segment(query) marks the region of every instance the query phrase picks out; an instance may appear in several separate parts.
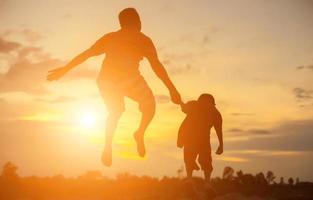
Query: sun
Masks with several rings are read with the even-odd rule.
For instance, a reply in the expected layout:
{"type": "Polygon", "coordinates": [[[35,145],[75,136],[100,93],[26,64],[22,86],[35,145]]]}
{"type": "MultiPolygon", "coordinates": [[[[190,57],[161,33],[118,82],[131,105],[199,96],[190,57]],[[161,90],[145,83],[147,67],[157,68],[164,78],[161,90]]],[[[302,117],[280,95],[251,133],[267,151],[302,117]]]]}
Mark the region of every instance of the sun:
{"type": "Polygon", "coordinates": [[[93,112],[85,112],[81,114],[79,118],[79,123],[82,127],[87,128],[94,128],[96,125],[97,119],[97,115],[93,112]]]}

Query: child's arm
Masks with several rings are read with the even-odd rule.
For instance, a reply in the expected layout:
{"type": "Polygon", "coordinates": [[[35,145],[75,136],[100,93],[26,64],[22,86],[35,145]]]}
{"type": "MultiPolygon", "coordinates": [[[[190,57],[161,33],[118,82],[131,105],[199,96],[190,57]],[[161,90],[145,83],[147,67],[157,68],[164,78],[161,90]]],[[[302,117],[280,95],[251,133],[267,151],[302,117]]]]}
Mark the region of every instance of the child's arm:
{"type": "Polygon", "coordinates": [[[216,117],[216,120],[214,124],[214,128],[216,132],[219,142],[219,146],[216,152],[217,155],[221,155],[223,152],[223,140],[222,123],[222,118],[221,114],[217,111],[218,113],[216,117]]]}

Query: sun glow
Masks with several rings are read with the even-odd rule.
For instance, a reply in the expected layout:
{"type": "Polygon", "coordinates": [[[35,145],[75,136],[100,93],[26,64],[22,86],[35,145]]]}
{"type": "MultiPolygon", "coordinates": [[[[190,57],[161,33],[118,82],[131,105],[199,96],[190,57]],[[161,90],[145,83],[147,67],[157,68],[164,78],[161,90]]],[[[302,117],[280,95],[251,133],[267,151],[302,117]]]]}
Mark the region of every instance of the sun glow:
{"type": "Polygon", "coordinates": [[[87,128],[94,128],[96,126],[97,120],[98,117],[97,117],[96,113],[92,112],[83,112],[79,117],[79,123],[82,127],[87,128]]]}

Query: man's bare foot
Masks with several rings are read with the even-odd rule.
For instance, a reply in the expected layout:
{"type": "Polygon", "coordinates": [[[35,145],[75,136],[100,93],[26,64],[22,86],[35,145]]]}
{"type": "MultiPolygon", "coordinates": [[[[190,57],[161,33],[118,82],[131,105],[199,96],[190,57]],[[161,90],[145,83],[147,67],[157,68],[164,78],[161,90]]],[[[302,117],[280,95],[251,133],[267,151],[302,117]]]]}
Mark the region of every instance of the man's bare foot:
{"type": "Polygon", "coordinates": [[[137,149],[139,156],[144,157],[145,155],[145,148],[144,139],[144,135],[139,132],[135,132],[134,134],[134,138],[136,142],[137,146],[137,149]]]}
{"type": "Polygon", "coordinates": [[[110,167],[112,164],[112,149],[110,148],[105,148],[102,154],[102,162],[105,166],[110,167]]]}

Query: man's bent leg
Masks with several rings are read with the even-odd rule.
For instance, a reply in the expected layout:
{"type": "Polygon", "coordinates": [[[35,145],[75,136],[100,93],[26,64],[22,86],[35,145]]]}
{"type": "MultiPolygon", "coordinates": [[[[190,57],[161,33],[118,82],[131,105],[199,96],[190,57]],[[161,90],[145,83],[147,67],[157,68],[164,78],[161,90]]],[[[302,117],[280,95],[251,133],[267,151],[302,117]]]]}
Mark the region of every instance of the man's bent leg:
{"type": "Polygon", "coordinates": [[[201,168],[202,169],[204,174],[205,180],[208,183],[210,183],[211,174],[213,170],[211,154],[211,151],[209,147],[202,149],[199,155],[198,160],[200,164],[201,168]]]}
{"type": "Polygon", "coordinates": [[[137,144],[137,150],[140,156],[142,157],[146,156],[145,155],[144,134],[153,117],[155,113],[155,100],[153,94],[151,90],[143,78],[143,77],[139,76],[132,79],[130,80],[131,82],[125,90],[125,96],[126,96],[137,102],[138,102],[140,111],[141,111],[142,115],[139,127],[138,128],[135,132],[134,135],[135,140],[137,144]]]}
{"type": "Polygon", "coordinates": [[[197,156],[198,155],[196,151],[192,148],[188,147],[184,147],[183,153],[184,155],[184,159],[185,167],[187,175],[187,179],[192,179],[193,171],[194,170],[198,170],[200,169],[196,162],[197,156]]]}
{"type": "Polygon", "coordinates": [[[155,112],[155,102],[153,96],[151,96],[150,99],[145,102],[142,102],[140,105],[140,110],[142,114],[140,124],[137,130],[134,134],[134,138],[135,138],[137,144],[137,148],[138,154],[142,157],[146,156],[145,155],[145,154],[144,135],[147,128],[154,116],[155,112]]]}

